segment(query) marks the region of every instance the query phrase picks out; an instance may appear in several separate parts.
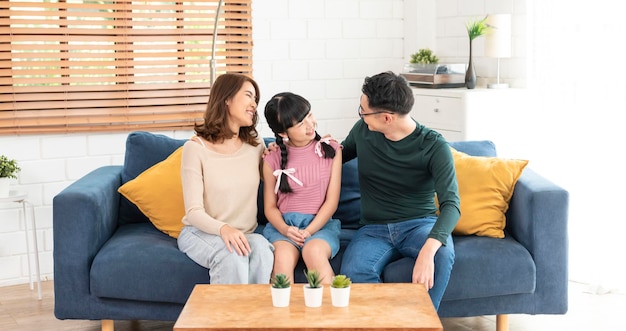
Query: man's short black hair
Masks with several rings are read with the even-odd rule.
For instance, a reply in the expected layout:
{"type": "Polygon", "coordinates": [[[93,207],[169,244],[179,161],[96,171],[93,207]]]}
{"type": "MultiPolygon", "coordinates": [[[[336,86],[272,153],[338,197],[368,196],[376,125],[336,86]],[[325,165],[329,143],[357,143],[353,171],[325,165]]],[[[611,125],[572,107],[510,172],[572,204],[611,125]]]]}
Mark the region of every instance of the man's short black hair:
{"type": "Polygon", "coordinates": [[[387,71],[370,77],[366,77],[362,87],[362,91],[369,99],[369,107],[378,110],[386,110],[390,112],[401,114],[408,114],[412,109],[414,102],[413,92],[409,85],[408,81],[401,75],[397,75],[391,71],[387,71]]]}

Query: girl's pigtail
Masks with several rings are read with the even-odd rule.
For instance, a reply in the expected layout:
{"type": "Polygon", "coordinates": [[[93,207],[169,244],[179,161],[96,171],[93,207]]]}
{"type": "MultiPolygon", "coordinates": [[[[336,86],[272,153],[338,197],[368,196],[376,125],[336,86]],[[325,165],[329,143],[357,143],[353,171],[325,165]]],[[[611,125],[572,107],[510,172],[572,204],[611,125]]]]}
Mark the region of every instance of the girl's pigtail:
{"type": "MultiPolygon", "coordinates": [[[[322,153],[323,151],[324,158],[331,159],[335,157],[336,153],[335,149],[329,144],[325,143],[321,143],[322,153]]],[[[321,140],[321,136],[316,132],[316,134],[315,138],[318,142],[321,140]]]]}
{"type": "MultiPolygon", "coordinates": [[[[280,135],[276,134],[276,142],[280,148],[281,152],[281,169],[284,170],[286,166],[287,160],[287,155],[288,153],[287,148],[284,143],[283,139],[280,135]]],[[[292,190],[288,182],[288,178],[286,174],[282,173],[280,177],[276,179],[280,181],[279,190],[284,193],[291,193],[292,190]]]]}

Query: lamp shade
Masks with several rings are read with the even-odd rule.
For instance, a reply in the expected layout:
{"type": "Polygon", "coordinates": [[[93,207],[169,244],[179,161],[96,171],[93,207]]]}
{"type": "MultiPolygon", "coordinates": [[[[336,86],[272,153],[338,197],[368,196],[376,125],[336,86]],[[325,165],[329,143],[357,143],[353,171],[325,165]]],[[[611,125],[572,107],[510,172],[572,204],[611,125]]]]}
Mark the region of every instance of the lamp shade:
{"type": "Polygon", "coordinates": [[[485,47],[485,55],[489,57],[502,58],[507,58],[511,56],[511,14],[495,14],[493,15],[488,15],[486,23],[490,28],[490,32],[486,34],[485,47]]]}

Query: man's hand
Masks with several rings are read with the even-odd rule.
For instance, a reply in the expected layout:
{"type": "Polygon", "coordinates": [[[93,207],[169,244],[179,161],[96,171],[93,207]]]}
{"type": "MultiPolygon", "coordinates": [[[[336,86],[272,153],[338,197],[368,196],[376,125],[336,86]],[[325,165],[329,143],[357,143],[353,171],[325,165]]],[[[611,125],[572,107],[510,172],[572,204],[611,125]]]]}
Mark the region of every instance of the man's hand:
{"type": "Polygon", "coordinates": [[[437,251],[442,245],[438,240],[432,238],[428,238],[419,253],[414,266],[412,277],[412,283],[424,284],[427,290],[431,289],[434,284],[434,274],[435,270],[434,263],[434,257],[437,251]]]}
{"type": "Polygon", "coordinates": [[[267,146],[266,150],[265,148],[262,155],[263,159],[264,158],[272,152],[274,151],[278,151],[280,149],[277,143],[275,142],[270,142],[267,146]]]}
{"type": "MultiPolygon", "coordinates": [[[[263,158],[270,154],[270,153],[274,151],[278,151],[280,148],[277,143],[273,142],[270,142],[264,151],[262,156],[263,158]]],[[[324,138],[329,138],[334,141],[338,143],[340,142],[333,138],[331,134],[327,134],[321,137],[324,138]]]]}

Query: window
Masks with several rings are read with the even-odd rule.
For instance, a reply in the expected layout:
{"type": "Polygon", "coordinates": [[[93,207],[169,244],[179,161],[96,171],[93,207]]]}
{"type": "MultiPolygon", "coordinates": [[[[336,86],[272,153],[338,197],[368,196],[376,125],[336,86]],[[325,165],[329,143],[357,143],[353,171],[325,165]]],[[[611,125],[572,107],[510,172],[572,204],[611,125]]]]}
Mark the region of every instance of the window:
{"type": "Polygon", "coordinates": [[[201,121],[209,94],[212,76],[227,72],[252,73],[252,61],[251,0],[226,1],[221,5],[214,48],[213,34],[219,1],[198,0],[178,1],[86,0],[1,0],[0,5],[0,134],[61,133],[65,132],[190,129],[195,122],[201,121]],[[216,63],[213,75],[211,67],[212,58],[216,63]]]}

